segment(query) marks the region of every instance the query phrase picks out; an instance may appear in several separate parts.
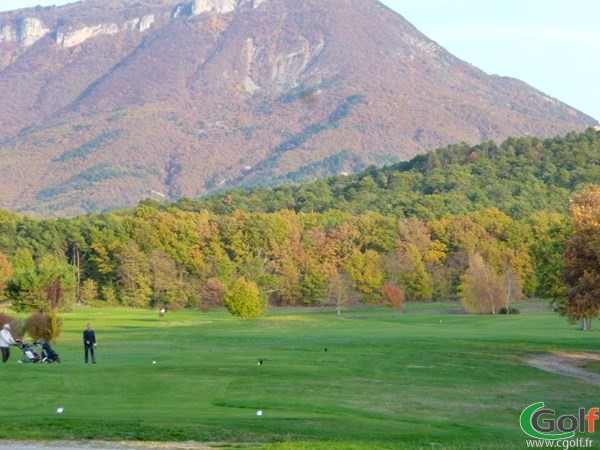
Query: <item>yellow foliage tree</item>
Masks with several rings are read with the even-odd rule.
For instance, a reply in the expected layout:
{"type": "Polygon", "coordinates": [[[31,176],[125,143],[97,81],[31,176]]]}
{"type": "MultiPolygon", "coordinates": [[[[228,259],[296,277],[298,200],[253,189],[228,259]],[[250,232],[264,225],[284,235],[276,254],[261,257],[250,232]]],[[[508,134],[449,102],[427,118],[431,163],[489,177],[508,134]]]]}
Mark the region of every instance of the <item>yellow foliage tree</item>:
{"type": "Polygon", "coordinates": [[[461,279],[461,283],[459,289],[463,304],[467,312],[477,314],[497,314],[505,303],[505,297],[504,287],[501,277],[497,275],[492,267],[485,262],[479,253],[471,253],[469,256],[469,267],[461,279]]]}
{"type": "Polygon", "coordinates": [[[5,286],[5,282],[11,278],[13,274],[13,267],[9,260],[4,254],[0,252],[0,299],[4,291],[5,286]]]}

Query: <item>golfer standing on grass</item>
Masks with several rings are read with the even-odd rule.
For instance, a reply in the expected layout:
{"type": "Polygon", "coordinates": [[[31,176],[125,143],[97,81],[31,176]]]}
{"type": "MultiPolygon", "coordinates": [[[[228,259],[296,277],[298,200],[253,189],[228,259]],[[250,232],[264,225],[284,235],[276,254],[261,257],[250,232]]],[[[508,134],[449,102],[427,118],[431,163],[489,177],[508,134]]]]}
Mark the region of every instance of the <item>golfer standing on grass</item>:
{"type": "Polygon", "coordinates": [[[8,361],[10,354],[10,345],[15,345],[16,343],[13,338],[10,332],[10,324],[5,324],[0,332],[0,348],[2,355],[2,362],[5,363],[8,361]]]}
{"type": "Polygon", "coordinates": [[[95,334],[90,323],[87,323],[87,329],[83,333],[83,338],[85,353],[85,360],[84,358],[85,363],[88,363],[88,351],[91,353],[92,363],[96,365],[96,361],[94,352],[94,348],[96,345],[96,341],[95,334]]]}

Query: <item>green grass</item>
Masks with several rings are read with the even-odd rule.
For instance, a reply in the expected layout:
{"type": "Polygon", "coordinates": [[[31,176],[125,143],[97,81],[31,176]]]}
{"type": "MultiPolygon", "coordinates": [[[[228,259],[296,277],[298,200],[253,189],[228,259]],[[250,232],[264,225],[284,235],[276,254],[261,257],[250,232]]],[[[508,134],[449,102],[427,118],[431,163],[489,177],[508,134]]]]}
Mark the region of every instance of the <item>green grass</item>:
{"type": "Polygon", "coordinates": [[[600,374],[600,362],[589,362],[583,366],[583,368],[591,372],[600,374]]]}
{"type": "Polygon", "coordinates": [[[21,352],[13,347],[10,363],[1,366],[2,406],[0,410],[0,439],[88,439],[215,442],[221,445],[253,444],[277,449],[298,448],[454,448],[463,449],[524,448],[525,436],[518,426],[519,413],[530,404],[541,400],[560,414],[574,413],[580,408],[598,406],[597,388],[578,380],[543,372],[522,363],[526,356],[553,350],[597,351],[599,332],[582,332],[551,312],[529,312],[507,317],[470,316],[446,313],[448,305],[437,308],[415,308],[405,315],[377,309],[348,311],[338,318],[332,310],[274,310],[265,318],[246,321],[232,318],[222,311],[203,313],[195,311],[168,312],[162,320],[154,310],[80,308],[63,315],[65,330],[54,347],[64,361],[59,365],[16,364],[21,352]],[[98,340],[97,365],[83,363],[82,333],[88,321],[93,323],[98,340]],[[56,414],[57,407],[65,407],[64,414],[56,414]]]}

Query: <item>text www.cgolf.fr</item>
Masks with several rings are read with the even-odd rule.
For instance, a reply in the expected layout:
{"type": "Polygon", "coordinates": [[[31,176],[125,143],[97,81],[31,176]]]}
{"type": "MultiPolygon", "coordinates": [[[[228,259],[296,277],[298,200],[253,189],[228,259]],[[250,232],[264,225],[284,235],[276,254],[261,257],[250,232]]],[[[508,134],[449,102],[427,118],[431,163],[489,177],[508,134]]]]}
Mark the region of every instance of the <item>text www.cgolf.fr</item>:
{"type": "Polygon", "coordinates": [[[557,448],[566,450],[570,449],[581,448],[593,448],[593,440],[589,438],[579,438],[575,439],[549,440],[540,439],[526,440],[526,448],[557,448]]]}

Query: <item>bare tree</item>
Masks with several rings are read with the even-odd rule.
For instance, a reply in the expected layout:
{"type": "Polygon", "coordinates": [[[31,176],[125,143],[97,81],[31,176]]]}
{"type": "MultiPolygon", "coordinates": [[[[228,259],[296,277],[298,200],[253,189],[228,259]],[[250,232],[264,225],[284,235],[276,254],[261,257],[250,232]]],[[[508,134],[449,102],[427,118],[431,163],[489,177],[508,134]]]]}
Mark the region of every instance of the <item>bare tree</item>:
{"type": "Polygon", "coordinates": [[[519,284],[517,275],[511,267],[507,263],[503,268],[503,272],[501,278],[504,291],[504,296],[505,300],[503,305],[506,310],[506,314],[511,314],[511,306],[513,302],[520,300],[523,296],[522,288],[519,284]]]}
{"type": "Polygon", "coordinates": [[[335,305],[337,311],[337,315],[341,316],[341,309],[347,305],[352,292],[351,283],[348,275],[344,273],[337,273],[330,278],[327,284],[326,296],[331,303],[335,305]]]}

